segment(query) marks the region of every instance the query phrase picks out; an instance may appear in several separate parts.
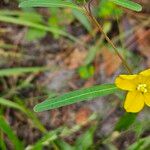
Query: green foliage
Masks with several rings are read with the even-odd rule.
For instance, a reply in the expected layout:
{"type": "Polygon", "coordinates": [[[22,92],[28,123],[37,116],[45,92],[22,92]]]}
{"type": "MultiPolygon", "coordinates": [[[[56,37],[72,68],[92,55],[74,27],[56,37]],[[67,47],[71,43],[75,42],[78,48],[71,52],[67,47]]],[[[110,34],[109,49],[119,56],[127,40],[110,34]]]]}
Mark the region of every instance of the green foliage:
{"type": "MultiPolygon", "coordinates": [[[[49,8],[48,8],[50,15],[50,17],[48,19],[48,25],[52,26],[65,31],[66,30],[66,26],[72,23],[74,19],[74,16],[72,15],[71,10],[67,11],[64,9],[59,8],[55,7],[51,7],[49,8]]],[[[58,39],[59,38],[60,38],[59,34],[54,34],[54,37],[58,39]]]]}
{"type": "MultiPolygon", "coordinates": [[[[30,11],[0,11],[0,20],[7,23],[11,23],[28,27],[28,31],[26,35],[26,39],[30,41],[34,40],[39,39],[45,36],[47,32],[51,33],[56,37],[62,36],[67,37],[74,41],[77,41],[77,39],[65,31],[66,22],[72,23],[75,18],[90,32],[92,31],[91,25],[83,11],[80,7],[72,2],[77,2],[77,4],[83,4],[84,0],[67,1],[59,0],[28,0],[21,2],[19,6],[25,10],[31,7],[50,7],[50,18],[47,18],[47,22],[33,9],[30,11]],[[60,8],[70,8],[71,12],[69,16],[64,14],[64,9],[60,8]]],[[[48,148],[55,147],[55,149],[66,150],[89,150],[93,144],[94,135],[96,127],[94,125],[90,128],[77,139],[73,145],[69,144],[63,140],[61,138],[69,135],[81,129],[80,125],[70,128],[58,128],[49,132],[45,128],[39,120],[34,112],[25,106],[25,102],[21,102],[20,98],[17,102],[16,97],[13,96],[12,101],[8,100],[4,98],[0,97],[0,104],[2,108],[0,112],[1,113],[8,108],[14,109],[21,112],[21,113],[25,114],[25,117],[29,118],[31,123],[33,123],[35,128],[39,129],[42,136],[38,141],[30,145],[25,148],[27,150],[40,150],[44,149],[44,147],[48,148]]],[[[34,109],[37,112],[48,110],[76,103],[81,101],[88,100],[117,92],[118,88],[113,84],[103,84],[105,85],[100,85],[67,93],[61,96],[57,97],[50,97],[45,101],[41,103],[36,105],[34,109]]],[[[136,132],[139,139],[135,143],[128,147],[128,150],[147,150],[150,146],[150,137],[143,138],[139,138],[142,131],[142,125],[135,121],[137,114],[125,113],[119,120],[116,125],[114,129],[121,132],[128,129],[133,123],[137,123],[135,127],[132,131],[136,132]]],[[[101,17],[112,17],[116,15],[119,16],[122,14],[121,8],[117,7],[116,4],[123,7],[136,11],[141,11],[142,7],[138,4],[132,1],[126,0],[101,0],[100,3],[98,14],[101,17]]],[[[91,64],[95,58],[96,54],[100,48],[104,43],[102,43],[104,37],[102,35],[101,39],[90,47],[89,50],[88,56],[84,62],[84,66],[81,66],[78,71],[81,78],[87,79],[94,75],[94,68],[91,64]]],[[[37,73],[45,70],[48,68],[40,67],[21,67],[17,68],[0,69],[0,77],[5,77],[23,75],[27,73],[37,73]]],[[[9,125],[4,118],[0,116],[0,127],[2,135],[6,134],[14,146],[14,149],[19,150],[24,149],[23,145],[15,134],[13,130],[9,125]]],[[[106,24],[104,23],[103,29],[105,33],[109,32],[111,28],[111,23],[106,24]]],[[[6,149],[5,141],[3,141],[3,135],[0,138],[0,148],[5,150],[6,149]]],[[[113,144],[109,141],[108,145],[113,147],[110,149],[115,149],[113,144]]]]}
{"type": "Polygon", "coordinates": [[[0,131],[0,149],[3,150],[7,150],[6,145],[3,138],[4,134],[0,131]]]}
{"type": "Polygon", "coordinates": [[[70,145],[66,142],[60,139],[56,140],[55,142],[59,149],[64,150],[75,150],[75,147],[70,145]]]}
{"type": "Polygon", "coordinates": [[[5,99],[0,97],[0,105],[3,105],[11,108],[20,110],[21,112],[26,113],[26,110],[24,109],[25,108],[20,105],[16,103],[5,99]]]}
{"type": "Polygon", "coordinates": [[[122,131],[122,130],[126,130],[132,125],[136,118],[137,114],[131,113],[125,113],[119,120],[116,125],[115,128],[115,130],[122,131]]]}
{"type": "MultiPolygon", "coordinates": [[[[72,12],[75,17],[83,24],[88,31],[91,31],[91,24],[90,24],[88,19],[87,18],[83,12],[82,14],[79,10],[79,7],[73,3],[71,2],[67,2],[59,0],[50,1],[46,0],[41,0],[43,1],[37,0],[29,0],[24,2],[23,2],[18,6],[23,7],[58,7],[56,8],[61,7],[68,7],[72,8],[72,12]]],[[[52,18],[49,20],[53,19],[55,18],[52,18]]]]}
{"type": "Polygon", "coordinates": [[[88,66],[83,66],[79,67],[78,71],[81,78],[86,79],[87,79],[93,76],[94,74],[94,67],[91,65],[86,65],[88,66]]]}
{"type": "Polygon", "coordinates": [[[93,145],[94,139],[94,135],[96,128],[96,126],[94,125],[87,130],[87,131],[77,138],[74,145],[70,145],[67,143],[59,139],[55,141],[55,142],[60,149],[63,150],[89,150],[93,145]]]}
{"type": "Polygon", "coordinates": [[[27,146],[26,150],[27,149],[34,150],[43,150],[43,148],[50,145],[50,143],[58,138],[58,132],[60,132],[60,128],[56,129],[56,130],[43,134],[42,138],[40,139],[32,145],[27,146]]]}
{"type": "MultiPolygon", "coordinates": [[[[80,8],[72,2],[65,1],[59,0],[55,0],[51,1],[47,0],[28,0],[21,2],[19,6],[20,7],[67,7],[74,8],[80,10],[80,8]]],[[[129,9],[136,11],[141,11],[142,9],[141,5],[138,4],[129,0],[109,0],[109,4],[110,2],[111,1],[116,4],[129,9]]]]}
{"type": "MultiPolygon", "coordinates": [[[[31,22],[38,23],[42,23],[43,21],[43,17],[35,11],[33,10],[29,11],[27,11],[19,12],[17,13],[16,11],[16,16],[17,14],[19,18],[23,20],[27,20],[31,22]],[[32,16],[31,14],[32,12],[32,16]]],[[[9,11],[8,14],[9,16],[9,11]]]]}
{"type": "Polygon", "coordinates": [[[138,140],[127,148],[127,150],[149,150],[150,146],[150,136],[147,136],[149,137],[142,138],[138,140]]]}
{"type": "MultiPolygon", "coordinates": [[[[34,11],[33,10],[29,12],[25,11],[25,12],[20,14],[19,17],[19,18],[23,20],[27,20],[31,22],[38,23],[42,24],[43,22],[43,17],[34,11]],[[31,14],[32,12],[32,16],[31,14]]],[[[30,41],[37,40],[43,38],[46,34],[47,32],[43,30],[41,30],[34,28],[29,28],[25,36],[26,40],[30,41]]]]}
{"type": "Polygon", "coordinates": [[[77,10],[81,9],[76,5],[74,3],[60,0],[55,0],[51,1],[47,0],[27,0],[25,1],[21,3],[20,3],[19,7],[68,7],[76,9],[79,9],[77,10]]]}
{"type": "Polygon", "coordinates": [[[67,93],[59,97],[54,98],[52,99],[48,99],[41,103],[36,105],[34,108],[34,111],[39,112],[46,110],[48,110],[64,106],[76,103],[84,100],[88,100],[94,98],[107,95],[110,94],[111,94],[117,91],[119,89],[113,84],[105,84],[103,85],[93,86],[93,87],[85,89],[73,91],[74,92],[67,93]]]}
{"type": "Polygon", "coordinates": [[[101,17],[105,17],[103,18],[108,17],[112,17],[118,15],[116,16],[121,16],[122,12],[122,10],[120,8],[116,7],[116,5],[112,2],[109,0],[101,0],[100,3],[98,10],[98,16],[101,17]]]}
{"type": "Polygon", "coordinates": [[[31,41],[43,38],[44,36],[45,38],[46,32],[46,31],[39,30],[32,28],[28,29],[28,32],[26,33],[26,37],[25,38],[29,41],[31,41]]]}
{"type": "Polygon", "coordinates": [[[75,17],[79,20],[81,24],[83,24],[84,27],[89,31],[93,30],[92,29],[91,25],[86,15],[83,13],[75,9],[73,9],[72,12],[75,17]]]}
{"type": "Polygon", "coordinates": [[[27,20],[23,17],[24,18],[20,17],[19,16],[23,13],[19,14],[21,13],[17,12],[18,13],[9,11],[6,12],[0,11],[0,21],[6,22],[9,23],[21,25],[36,29],[48,32],[52,32],[51,33],[67,37],[74,41],[76,41],[76,38],[75,38],[71,35],[68,33],[67,33],[64,31],[56,27],[52,27],[52,26],[50,27],[40,23],[34,22],[36,20],[33,20],[33,22],[29,20],[27,20]]]}
{"type": "Polygon", "coordinates": [[[134,2],[130,0],[109,0],[116,4],[126,8],[130,9],[134,11],[137,11],[138,12],[142,10],[142,6],[141,5],[134,2]]]}
{"type": "Polygon", "coordinates": [[[43,71],[47,69],[48,68],[42,67],[20,67],[18,68],[14,68],[0,69],[0,77],[7,76],[14,76],[21,75],[27,73],[35,73],[43,71]]]}
{"type": "Polygon", "coordinates": [[[76,140],[76,144],[75,149],[80,150],[86,150],[91,149],[89,148],[93,145],[94,135],[96,127],[97,126],[93,126],[90,128],[82,135],[76,140]]]}
{"type": "Polygon", "coordinates": [[[40,131],[45,132],[45,129],[41,122],[39,121],[34,113],[24,106],[16,103],[14,102],[0,97],[0,105],[5,106],[9,108],[17,109],[18,110],[25,114],[26,114],[27,117],[31,119],[35,127],[37,127],[40,131]]]}
{"type": "Polygon", "coordinates": [[[13,130],[12,128],[11,130],[11,127],[9,125],[1,115],[0,118],[0,128],[2,131],[2,132],[6,134],[14,146],[14,149],[17,150],[23,150],[24,148],[23,144],[22,143],[15,134],[13,130]]]}

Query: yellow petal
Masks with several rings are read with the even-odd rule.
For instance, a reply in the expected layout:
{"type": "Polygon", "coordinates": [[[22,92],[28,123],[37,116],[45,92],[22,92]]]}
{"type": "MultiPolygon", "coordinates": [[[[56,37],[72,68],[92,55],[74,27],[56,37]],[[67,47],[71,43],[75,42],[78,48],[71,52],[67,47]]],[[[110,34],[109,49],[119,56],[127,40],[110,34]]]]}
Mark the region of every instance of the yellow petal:
{"type": "Polygon", "coordinates": [[[146,93],[144,94],[146,106],[147,104],[150,108],[150,93],[146,93]]]}
{"type": "Polygon", "coordinates": [[[125,90],[132,91],[136,89],[136,87],[135,80],[136,82],[137,75],[121,75],[117,77],[115,81],[116,86],[121,89],[125,90]]]}
{"type": "Polygon", "coordinates": [[[145,70],[139,73],[142,75],[146,76],[150,76],[150,69],[146,69],[148,70],[145,70]]]}
{"type": "Polygon", "coordinates": [[[144,95],[142,93],[135,91],[131,92],[128,92],[127,96],[126,97],[125,104],[124,102],[124,107],[128,113],[129,112],[136,113],[142,110],[144,106],[144,95]]]}

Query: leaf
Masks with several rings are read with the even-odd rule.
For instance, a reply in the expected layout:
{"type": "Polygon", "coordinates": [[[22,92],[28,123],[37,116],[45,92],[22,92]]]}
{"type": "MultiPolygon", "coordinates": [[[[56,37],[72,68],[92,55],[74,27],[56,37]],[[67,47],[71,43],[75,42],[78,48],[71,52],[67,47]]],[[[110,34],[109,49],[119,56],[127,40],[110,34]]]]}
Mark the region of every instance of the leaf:
{"type": "Polygon", "coordinates": [[[50,143],[51,142],[55,140],[56,138],[57,140],[57,136],[59,129],[59,128],[55,130],[47,133],[43,135],[41,139],[39,139],[36,143],[35,141],[34,145],[31,145],[26,148],[26,149],[37,150],[43,150],[44,146],[48,146],[50,143]]]}
{"type": "Polygon", "coordinates": [[[45,37],[46,33],[46,31],[44,31],[32,28],[29,28],[25,36],[25,38],[29,41],[37,40],[42,38],[45,37]]]}
{"type": "Polygon", "coordinates": [[[15,109],[19,110],[23,113],[27,115],[27,117],[31,119],[35,126],[43,132],[45,132],[46,131],[44,127],[38,119],[34,113],[27,108],[21,105],[9,100],[5,99],[1,97],[0,98],[0,105],[2,105],[15,109]]]}
{"type": "Polygon", "coordinates": [[[103,18],[107,18],[112,17],[117,15],[119,18],[122,14],[122,12],[121,8],[117,7],[112,1],[108,0],[101,0],[100,3],[99,7],[98,8],[98,13],[99,17],[103,18]]]}
{"type": "Polygon", "coordinates": [[[111,94],[117,91],[119,89],[113,84],[103,84],[105,85],[100,85],[84,89],[74,91],[52,99],[48,99],[45,101],[39,104],[38,104],[34,107],[34,111],[39,112],[56,108],[68,105],[73,104],[77,102],[81,102],[80,101],[92,99],[100,96],[104,96],[110,94],[111,94]]]}
{"type": "Polygon", "coordinates": [[[17,150],[23,150],[24,149],[23,146],[21,142],[18,138],[14,133],[10,126],[8,124],[2,116],[0,116],[0,129],[6,134],[13,144],[14,145],[14,149],[17,150]]]}
{"type": "Polygon", "coordinates": [[[16,103],[8,100],[0,97],[0,105],[4,105],[8,107],[9,107],[20,110],[21,111],[24,113],[26,113],[25,109],[23,107],[16,103]]]}
{"type": "Polygon", "coordinates": [[[26,73],[34,73],[39,72],[47,69],[43,67],[21,67],[19,68],[14,68],[0,69],[0,77],[6,76],[19,75],[26,73]]]}
{"type": "MultiPolygon", "coordinates": [[[[57,34],[62,36],[67,37],[72,40],[75,41],[77,41],[77,39],[68,33],[65,32],[65,31],[58,29],[60,28],[55,27],[51,27],[38,23],[32,22],[28,20],[26,20],[19,18],[11,16],[7,15],[9,14],[5,15],[1,14],[1,11],[0,14],[0,21],[7,22],[7,23],[11,23],[25,26],[37,29],[44,31],[50,32],[54,34],[57,34]]],[[[10,13],[11,15],[11,12],[10,13]]]]}
{"type": "Polygon", "coordinates": [[[77,18],[84,27],[90,32],[92,28],[90,23],[87,17],[84,13],[82,13],[79,11],[75,9],[72,10],[73,15],[77,18]]]}
{"type": "Polygon", "coordinates": [[[94,66],[90,65],[86,65],[88,66],[83,66],[79,67],[78,71],[81,78],[86,79],[87,79],[93,76],[94,74],[94,70],[95,72],[94,66]]]}
{"type": "Polygon", "coordinates": [[[127,150],[149,150],[150,146],[150,136],[147,136],[149,137],[142,138],[138,140],[127,148],[127,150]]]}
{"type": "Polygon", "coordinates": [[[7,150],[5,142],[3,138],[3,134],[1,132],[0,141],[0,149],[3,150],[7,150]]]}
{"type": "Polygon", "coordinates": [[[74,149],[81,150],[86,150],[90,149],[90,148],[93,144],[94,135],[96,127],[97,126],[92,126],[92,127],[87,130],[89,131],[87,131],[77,139],[76,144],[76,148],[74,149]]]}
{"type": "Polygon", "coordinates": [[[43,21],[43,19],[42,15],[39,14],[33,10],[31,11],[27,11],[29,12],[24,11],[20,12],[22,11],[18,11],[18,15],[17,13],[16,11],[16,15],[20,16],[18,17],[23,20],[27,20],[31,22],[40,23],[44,22],[43,21]],[[31,14],[32,12],[32,16],[31,14]]]}
{"type": "Polygon", "coordinates": [[[126,8],[130,9],[134,11],[137,11],[138,12],[142,10],[142,6],[141,5],[130,0],[110,0],[116,4],[126,8]]]}
{"type": "Polygon", "coordinates": [[[75,150],[73,146],[70,145],[66,142],[60,139],[57,139],[55,142],[55,143],[59,148],[61,150],[75,150]]]}
{"type": "Polygon", "coordinates": [[[115,127],[115,131],[116,130],[120,131],[128,129],[133,123],[135,120],[137,115],[133,113],[125,113],[119,120],[116,125],[115,127]]]}
{"type": "Polygon", "coordinates": [[[73,3],[60,0],[27,0],[25,1],[20,3],[19,6],[20,7],[68,7],[72,8],[77,9],[79,10],[80,8],[76,5],[73,3]]]}

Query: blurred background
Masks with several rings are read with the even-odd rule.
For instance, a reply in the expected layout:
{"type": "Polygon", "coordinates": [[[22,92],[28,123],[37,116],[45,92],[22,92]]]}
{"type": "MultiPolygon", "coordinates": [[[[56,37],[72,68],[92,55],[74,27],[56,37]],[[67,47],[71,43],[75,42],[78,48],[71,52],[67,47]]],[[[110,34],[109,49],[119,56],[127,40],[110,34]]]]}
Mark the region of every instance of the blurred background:
{"type": "MultiPolygon", "coordinates": [[[[49,97],[53,97],[71,91],[104,83],[113,83],[116,76],[121,73],[126,73],[122,63],[111,47],[106,41],[104,37],[85,15],[74,9],[68,8],[18,8],[20,0],[0,0],[0,149],[5,150],[19,150],[23,149],[30,150],[44,150],[42,149],[55,150],[122,150],[126,149],[131,150],[146,150],[150,149],[150,120],[149,111],[147,107],[137,115],[135,114],[127,114],[123,108],[124,93],[108,96],[102,98],[94,99],[93,101],[83,102],[53,110],[39,113],[34,113],[33,108],[35,105],[49,97]]],[[[136,73],[146,68],[150,68],[150,20],[149,16],[150,10],[150,0],[133,0],[142,5],[143,10],[139,13],[123,8],[119,7],[107,0],[93,0],[91,7],[93,14],[101,24],[105,33],[108,35],[134,72],[136,73]]],[[[82,1],[78,1],[74,0],[78,5],[82,5],[82,1]]]]}

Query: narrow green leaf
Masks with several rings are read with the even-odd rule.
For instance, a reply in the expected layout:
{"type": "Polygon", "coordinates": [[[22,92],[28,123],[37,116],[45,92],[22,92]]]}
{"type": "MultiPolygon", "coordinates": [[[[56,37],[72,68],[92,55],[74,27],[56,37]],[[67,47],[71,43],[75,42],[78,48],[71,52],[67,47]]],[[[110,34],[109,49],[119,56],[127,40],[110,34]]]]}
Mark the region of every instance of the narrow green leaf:
{"type": "Polygon", "coordinates": [[[60,150],[75,150],[75,148],[71,145],[64,141],[60,139],[56,139],[58,140],[55,140],[55,144],[59,147],[60,150]]]}
{"type": "Polygon", "coordinates": [[[1,136],[0,137],[0,149],[3,150],[7,150],[6,145],[6,144],[3,137],[3,133],[0,132],[1,136]]]}
{"type": "Polygon", "coordinates": [[[100,85],[84,89],[74,91],[52,99],[48,99],[45,101],[39,104],[38,104],[34,107],[34,111],[39,112],[46,110],[48,110],[64,106],[76,103],[76,102],[80,102],[80,101],[92,99],[100,96],[104,96],[110,94],[111,94],[117,91],[119,89],[113,84],[103,84],[105,85],[100,85]]]}
{"type": "Polygon", "coordinates": [[[16,103],[6,99],[0,97],[0,105],[2,105],[12,108],[17,109],[23,112],[24,113],[26,113],[25,109],[23,107],[16,103]]]}
{"type": "Polygon", "coordinates": [[[79,150],[86,150],[90,149],[90,148],[94,143],[94,135],[96,128],[95,124],[94,126],[93,126],[90,128],[82,135],[76,140],[76,149],[79,150]]]}
{"type": "Polygon", "coordinates": [[[39,140],[33,143],[35,144],[27,146],[25,150],[43,150],[45,146],[49,146],[50,145],[52,141],[56,140],[59,136],[58,137],[59,133],[64,129],[61,127],[58,128],[53,130],[49,132],[45,132],[40,139],[37,139],[39,140]]]}
{"type": "Polygon", "coordinates": [[[138,12],[142,10],[142,6],[141,5],[130,0],[110,0],[116,4],[126,8],[130,9],[134,11],[137,11],[138,12]]]}
{"type": "Polygon", "coordinates": [[[137,114],[133,113],[125,113],[119,120],[116,125],[115,127],[115,131],[116,130],[120,131],[128,129],[133,123],[135,121],[137,114]]]}
{"type": "Polygon", "coordinates": [[[14,149],[17,150],[23,150],[24,149],[23,146],[21,142],[16,135],[15,135],[13,131],[9,125],[1,115],[0,117],[0,129],[6,134],[13,144],[14,145],[14,149]]]}
{"type": "Polygon", "coordinates": [[[68,7],[76,9],[80,9],[78,6],[73,3],[65,1],[59,0],[27,0],[25,1],[20,3],[19,6],[20,7],[68,7]]]}
{"type": "Polygon", "coordinates": [[[73,14],[80,22],[89,32],[91,31],[92,27],[86,15],[83,13],[75,9],[73,9],[72,12],[73,14]]]}
{"type": "Polygon", "coordinates": [[[47,68],[41,67],[22,67],[18,68],[14,68],[0,69],[0,77],[6,76],[19,75],[26,73],[34,73],[42,71],[46,69],[47,68]]]}
{"type": "Polygon", "coordinates": [[[149,150],[150,148],[150,136],[146,136],[148,137],[142,138],[138,140],[127,148],[127,150],[149,150]]]}
{"type": "Polygon", "coordinates": [[[38,23],[32,22],[28,20],[25,20],[20,18],[14,17],[7,15],[0,15],[0,21],[7,22],[7,23],[11,23],[25,26],[41,30],[49,32],[60,35],[66,37],[67,37],[72,40],[75,41],[77,41],[77,39],[68,33],[65,32],[65,31],[58,29],[60,28],[55,27],[51,27],[38,23]]]}
{"type": "Polygon", "coordinates": [[[56,131],[53,131],[49,132],[42,136],[42,138],[37,141],[34,145],[28,147],[32,150],[41,150],[45,147],[43,146],[48,146],[50,143],[52,141],[56,139],[57,139],[57,132],[56,131]]]}
{"type": "Polygon", "coordinates": [[[19,104],[9,100],[5,99],[1,97],[0,98],[0,105],[1,105],[11,108],[19,110],[23,113],[27,115],[27,117],[29,117],[37,128],[38,128],[43,132],[45,132],[46,131],[44,127],[41,122],[40,122],[36,116],[33,111],[31,111],[27,108],[19,104]]]}

